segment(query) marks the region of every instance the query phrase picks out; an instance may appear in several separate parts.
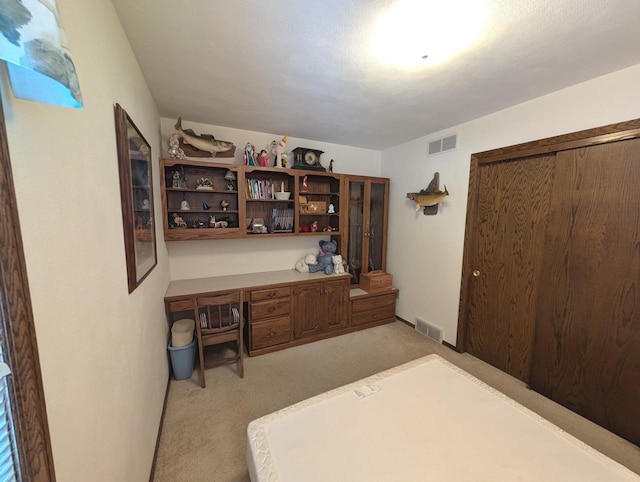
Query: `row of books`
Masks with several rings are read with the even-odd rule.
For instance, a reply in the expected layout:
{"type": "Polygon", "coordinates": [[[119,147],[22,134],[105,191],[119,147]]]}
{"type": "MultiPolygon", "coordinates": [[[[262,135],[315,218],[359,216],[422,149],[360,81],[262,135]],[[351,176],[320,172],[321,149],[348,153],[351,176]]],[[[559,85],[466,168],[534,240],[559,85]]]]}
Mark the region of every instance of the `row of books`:
{"type": "Polygon", "coordinates": [[[277,182],[272,180],[250,179],[246,179],[246,193],[248,199],[268,200],[275,199],[275,192],[280,190],[284,187],[281,183],[277,185],[277,182]]]}

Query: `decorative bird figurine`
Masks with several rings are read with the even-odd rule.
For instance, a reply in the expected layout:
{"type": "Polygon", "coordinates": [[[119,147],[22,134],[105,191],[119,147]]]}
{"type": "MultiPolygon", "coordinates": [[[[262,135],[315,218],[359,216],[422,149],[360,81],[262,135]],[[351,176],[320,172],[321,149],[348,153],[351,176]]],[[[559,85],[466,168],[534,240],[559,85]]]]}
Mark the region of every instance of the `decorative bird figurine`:
{"type": "Polygon", "coordinates": [[[203,202],[202,206],[203,210],[208,210],[212,207],[205,202],[203,202]]]}

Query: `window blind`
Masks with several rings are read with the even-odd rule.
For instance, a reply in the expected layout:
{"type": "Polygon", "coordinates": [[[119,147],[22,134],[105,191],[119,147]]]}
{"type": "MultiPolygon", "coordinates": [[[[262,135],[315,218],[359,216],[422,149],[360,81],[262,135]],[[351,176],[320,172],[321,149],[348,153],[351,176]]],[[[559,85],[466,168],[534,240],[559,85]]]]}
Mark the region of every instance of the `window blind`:
{"type": "MultiPolygon", "coordinates": [[[[10,382],[10,369],[6,363],[0,361],[0,482],[20,482],[21,480],[19,468],[18,453],[11,409],[10,382]]],[[[2,356],[1,348],[2,344],[0,344],[0,360],[2,356]]]]}

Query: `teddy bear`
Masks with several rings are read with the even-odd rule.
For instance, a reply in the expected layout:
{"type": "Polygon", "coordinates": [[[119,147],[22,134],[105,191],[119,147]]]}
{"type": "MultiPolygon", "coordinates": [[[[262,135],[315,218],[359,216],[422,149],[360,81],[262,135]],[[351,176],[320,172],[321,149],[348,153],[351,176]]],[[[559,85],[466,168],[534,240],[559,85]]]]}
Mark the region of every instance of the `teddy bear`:
{"type": "Polygon", "coordinates": [[[309,272],[309,266],[317,264],[316,256],[312,254],[309,254],[302,258],[296,262],[294,269],[302,273],[309,272]]]}
{"type": "Polygon", "coordinates": [[[328,241],[321,240],[319,244],[321,251],[317,257],[317,264],[309,266],[309,272],[314,273],[320,271],[324,271],[328,275],[333,273],[334,266],[333,261],[333,256],[337,250],[337,244],[334,240],[328,241]]]}
{"type": "Polygon", "coordinates": [[[333,255],[332,259],[334,267],[333,269],[334,273],[339,274],[344,274],[345,272],[342,257],[341,255],[333,255]]]}

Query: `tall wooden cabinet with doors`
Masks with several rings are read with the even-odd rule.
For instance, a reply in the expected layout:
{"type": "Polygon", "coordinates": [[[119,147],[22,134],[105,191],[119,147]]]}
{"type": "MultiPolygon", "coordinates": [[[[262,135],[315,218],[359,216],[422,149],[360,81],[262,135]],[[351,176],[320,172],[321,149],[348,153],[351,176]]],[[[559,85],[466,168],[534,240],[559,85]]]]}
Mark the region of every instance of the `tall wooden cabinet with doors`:
{"type": "Polygon", "coordinates": [[[344,259],[347,263],[351,274],[353,275],[352,284],[359,284],[361,274],[376,270],[386,270],[386,262],[387,228],[388,218],[389,188],[389,178],[364,177],[347,175],[344,180],[345,184],[344,191],[348,193],[346,227],[346,236],[342,236],[341,252],[344,259]]]}
{"type": "Polygon", "coordinates": [[[640,444],[640,296],[640,119],[483,153],[472,156],[458,333],[458,347],[524,381],[533,389],[634,443],[640,444]]]}

